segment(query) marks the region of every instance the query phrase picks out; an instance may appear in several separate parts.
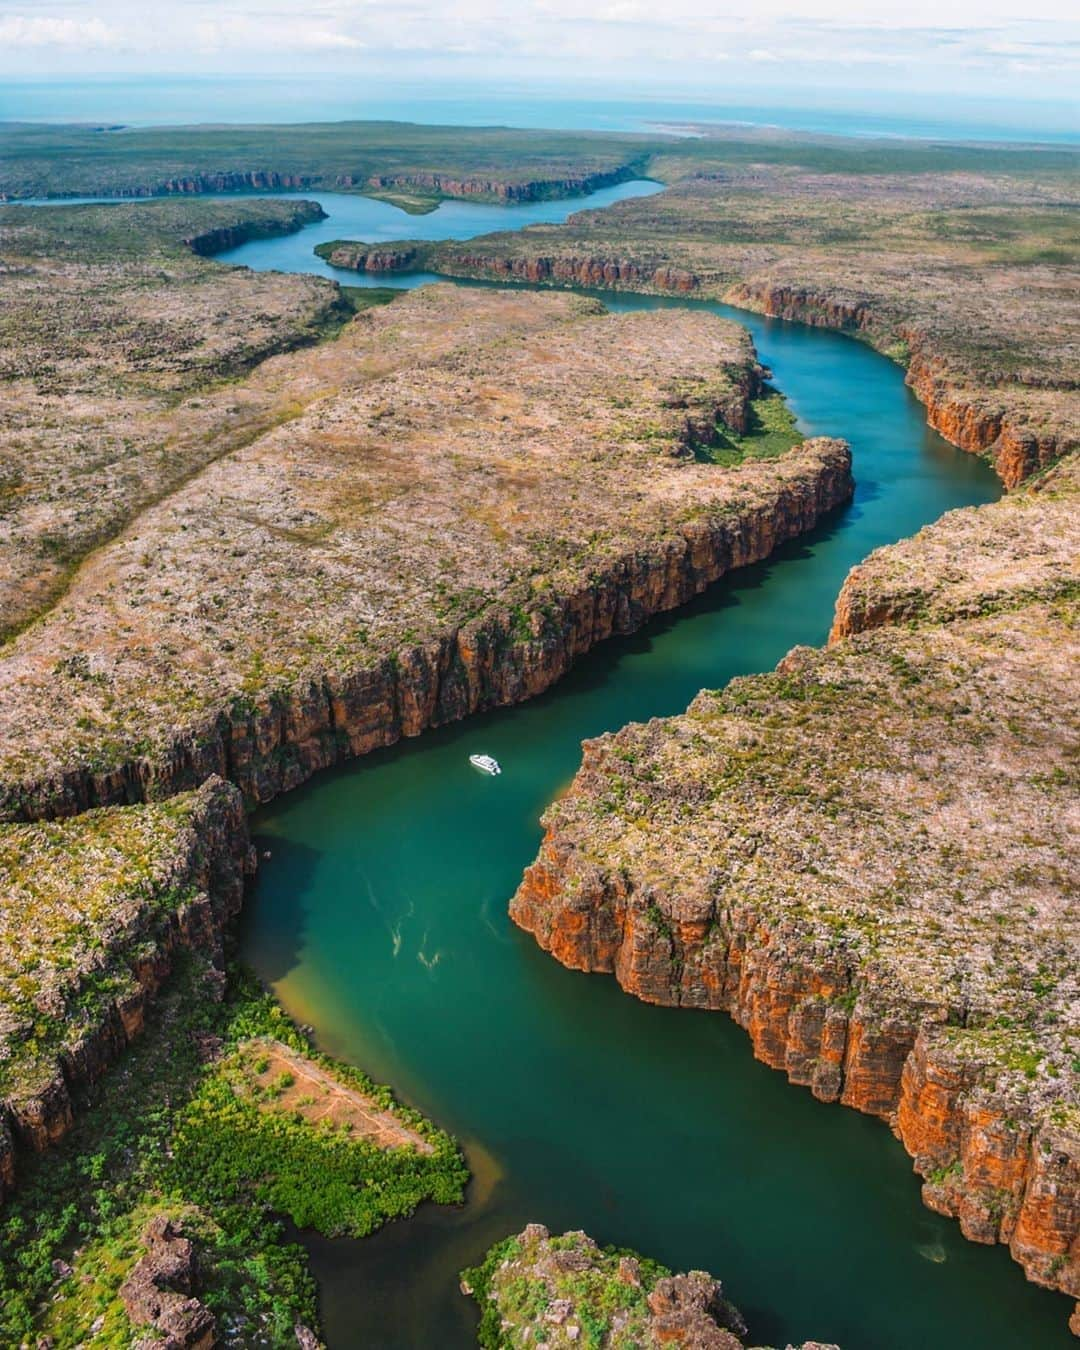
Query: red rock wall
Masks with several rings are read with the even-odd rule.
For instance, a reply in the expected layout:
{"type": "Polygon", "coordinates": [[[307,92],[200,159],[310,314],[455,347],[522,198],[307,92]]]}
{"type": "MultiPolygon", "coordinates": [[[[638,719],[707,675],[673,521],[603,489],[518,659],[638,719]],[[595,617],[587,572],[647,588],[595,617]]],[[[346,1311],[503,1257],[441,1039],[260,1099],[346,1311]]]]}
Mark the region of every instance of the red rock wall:
{"type": "MultiPolygon", "coordinates": [[[[854,970],[831,952],[827,938],[799,926],[774,928],[752,907],[723,908],[711,896],[665,895],[581,861],[574,850],[550,831],[510,905],[511,918],[561,963],[572,969],[613,974],[623,989],[649,1003],[726,1012],[750,1034],[754,1055],[826,1101],[837,1101],[888,1121],[912,1157],[929,1207],[959,1219],[964,1236],[979,1242],[1005,1242],[1030,1279],[1080,1298],[1080,1158],[1065,1140],[1025,1123],[1016,1102],[995,1094],[991,1076],[980,1065],[960,1062],[950,1049],[947,1006],[898,1005],[869,969],[854,970]]],[[[603,770],[604,748],[589,742],[572,791],[586,793],[603,770]]]]}
{"type": "Polygon", "coordinates": [[[1016,423],[1003,404],[996,404],[983,395],[975,401],[957,386],[942,357],[935,353],[927,336],[904,324],[886,333],[870,299],[835,298],[812,289],[751,282],[731,287],[725,298],[735,304],[775,317],[851,332],[862,332],[882,345],[900,340],[907,344],[910,352],[906,381],[927,410],[927,422],[949,442],[968,452],[987,455],[1004,485],[1011,489],[1073,447],[1062,445],[1053,434],[1037,434],[1016,423]]]}
{"type": "Polygon", "coordinates": [[[217,774],[239,785],[249,802],[263,802],[302,783],[318,770],[480,710],[522,702],[547,689],[595,644],[614,635],[632,633],[653,615],[680,606],[732,569],[763,560],[783,542],[811,529],[826,512],[851,498],[850,450],[841,442],[809,442],[800,451],[800,473],[777,487],[775,499],[752,514],[687,523],[680,534],[614,560],[602,578],[560,598],[550,613],[533,612],[531,636],[521,641],[512,614],[499,609],[429,644],[408,648],[368,669],[326,672],[297,680],[287,693],[267,694],[206,719],[204,724],[177,737],[163,754],[153,760],[134,759],[106,773],[77,768],[57,780],[0,789],[0,818],[28,820],[75,814],[94,806],[164,798],[217,774]]]}

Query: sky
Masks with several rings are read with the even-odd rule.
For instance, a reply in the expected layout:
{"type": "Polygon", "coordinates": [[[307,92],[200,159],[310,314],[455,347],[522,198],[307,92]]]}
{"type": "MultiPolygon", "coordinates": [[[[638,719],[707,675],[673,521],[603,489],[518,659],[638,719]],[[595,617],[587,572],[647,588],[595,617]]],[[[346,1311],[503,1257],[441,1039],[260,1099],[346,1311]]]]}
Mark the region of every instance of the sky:
{"type": "Polygon", "coordinates": [[[1080,7],[1064,0],[758,0],[737,7],[728,0],[352,0],[18,0],[0,0],[0,77],[24,79],[92,75],[331,73],[363,80],[401,79],[566,81],[685,92],[825,88],[1006,96],[1018,99],[1075,99],[1080,85],[1080,7]]]}

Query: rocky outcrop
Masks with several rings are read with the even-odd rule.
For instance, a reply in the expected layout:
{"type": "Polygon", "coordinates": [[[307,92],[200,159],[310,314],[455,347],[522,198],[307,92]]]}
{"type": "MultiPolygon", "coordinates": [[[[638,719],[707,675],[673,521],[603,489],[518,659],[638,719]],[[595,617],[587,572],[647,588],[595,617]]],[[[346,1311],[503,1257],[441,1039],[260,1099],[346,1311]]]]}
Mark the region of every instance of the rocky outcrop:
{"type": "Polygon", "coordinates": [[[772,675],[734,681],[726,691],[700,695],[685,715],[589,742],[571,791],[548,811],[543,847],[511,903],[511,917],[568,968],[613,973],[623,988],[648,1002],[728,1012],[749,1033],[756,1056],[817,1095],[887,1120],[913,1158],[928,1206],[956,1218],[971,1240],[1006,1243],[1030,1279],[1080,1298],[1080,1098],[1075,869],[1077,825],[1067,729],[1075,712],[1075,467],[1070,462],[1029,489],[988,507],[953,513],[909,541],[874,554],[848,578],[829,651],[795,650],[772,675]]]}
{"type": "MultiPolygon", "coordinates": [[[[22,883],[13,875],[5,893],[5,940],[0,1018],[3,1074],[0,1080],[0,1195],[15,1182],[18,1149],[45,1150],[71,1129],[77,1093],[96,1081],[143,1029],[148,1005],[169,975],[180,950],[197,953],[215,969],[223,965],[223,934],[241,906],[246,875],[253,866],[242,799],[232,785],[212,777],[195,793],[163,806],[94,813],[64,825],[10,827],[2,841],[6,863],[21,855],[30,878],[22,883]],[[12,998],[20,969],[35,963],[34,1007],[26,1011],[12,998]],[[65,930],[59,916],[66,908],[56,897],[56,916],[46,903],[54,874],[62,885],[71,927],[65,930]],[[73,849],[87,858],[77,873],[64,870],[73,849]],[[48,1033],[26,1020],[36,1014],[48,1016],[48,1033]],[[155,848],[160,856],[148,858],[144,850],[155,848]]],[[[220,980],[207,980],[207,997],[220,997],[220,980]]]]}
{"type": "Polygon", "coordinates": [[[240,245],[253,239],[268,238],[293,233],[307,225],[326,218],[326,214],[316,202],[299,201],[287,216],[279,219],[255,219],[241,220],[233,225],[223,225],[204,230],[183,239],[183,243],[199,256],[208,257],[240,245]]]}
{"type": "Polygon", "coordinates": [[[80,768],[33,787],[0,793],[0,812],[15,820],[75,815],[96,806],[162,798],[196,785],[215,773],[237,784],[249,801],[263,802],[298,785],[320,769],[479,711],[526,701],[551,686],[593,645],[615,635],[632,633],[650,617],[682,605],[731,570],[765,559],[782,543],[812,528],[826,513],[849,500],[853,489],[850,451],[843,442],[816,439],[791,452],[796,471],[760,509],[686,524],[678,533],[617,558],[589,584],[553,596],[546,609],[533,612],[523,633],[519,616],[502,607],[426,646],[407,648],[369,668],[351,673],[323,672],[236,704],[175,739],[165,754],[152,760],[137,758],[104,773],[80,768]]]}
{"type": "MultiPolygon", "coordinates": [[[[547,1345],[552,1350],[584,1343],[583,1331],[587,1331],[588,1344],[603,1350],[653,1350],[665,1346],[681,1346],[688,1350],[742,1350],[749,1331],[738,1309],[726,1299],[721,1282],[701,1271],[673,1275],[654,1262],[610,1249],[604,1251],[582,1231],[553,1238],[544,1226],[530,1223],[520,1235],[493,1246],[481,1267],[463,1272],[461,1290],[478,1301],[481,1312],[479,1341],[484,1350],[503,1350],[531,1343],[547,1345]]],[[[834,1350],[838,1348],[808,1341],[800,1350],[834,1350]]]]}
{"type": "Polygon", "coordinates": [[[899,346],[907,352],[907,382],[927,410],[927,420],[947,441],[968,452],[987,456],[1004,485],[1011,489],[1075,447],[1053,433],[1041,433],[1021,424],[1003,401],[996,402],[986,389],[972,395],[936,351],[934,342],[917,328],[879,313],[880,305],[868,295],[832,294],[810,288],[750,281],[732,286],[724,296],[729,302],[775,317],[864,335],[877,346],[887,351],[899,346]]]}
{"type": "Polygon", "coordinates": [[[361,183],[349,176],[338,176],[337,186],[359,186],[378,191],[406,190],[459,199],[476,197],[508,203],[519,203],[563,198],[587,194],[602,188],[616,185],[634,177],[639,170],[638,165],[628,164],[613,170],[585,173],[557,178],[542,178],[520,181],[510,181],[493,176],[479,175],[464,177],[434,172],[414,172],[372,175],[361,183]]]}
{"type": "Polygon", "coordinates": [[[216,1320],[212,1312],[195,1297],[199,1284],[198,1262],[194,1245],[167,1215],[157,1215],[147,1226],[142,1236],[145,1252],[119,1289],[119,1296],[131,1323],[137,1328],[148,1328],[153,1334],[138,1345],[159,1347],[163,1350],[210,1350],[219,1343],[216,1320]]]}
{"type": "Polygon", "coordinates": [[[406,272],[423,270],[424,251],[421,245],[384,246],[374,247],[342,241],[316,246],[315,253],[336,268],[375,273],[406,272]]]}

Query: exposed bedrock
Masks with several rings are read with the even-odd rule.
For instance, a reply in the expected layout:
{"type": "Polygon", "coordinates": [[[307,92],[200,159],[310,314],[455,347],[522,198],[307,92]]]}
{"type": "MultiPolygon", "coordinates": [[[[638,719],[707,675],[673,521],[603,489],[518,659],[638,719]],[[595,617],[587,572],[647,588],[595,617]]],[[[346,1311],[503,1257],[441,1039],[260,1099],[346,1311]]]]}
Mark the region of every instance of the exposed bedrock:
{"type": "Polygon", "coordinates": [[[933,341],[915,325],[882,323],[873,298],[839,298],[821,290],[751,281],[731,288],[724,297],[730,302],[774,317],[861,334],[886,347],[899,339],[908,348],[907,382],[927,410],[928,423],[951,443],[968,452],[987,455],[1005,486],[1011,489],[1061,455],[1075,448],[1053,433],[1041,434],[1017,423],[1003,402],[997,402],[983,389],[970,399],[950,371],[947,362],[936,353],[933,341]]]}
{"type": "Polygon", "coordinates": [[[987,456],[1006,487],[1010,489],[1076,446],[1059,432],[1034,428],[990,388],[967,389],[968,379],[951,368],[932,336],[913,323],[883,316],[881,299],[868,295],[855,298],[814,287],[751,280],[726,286],[658,257],[649,260],[598,254],[560,253],[498,254],[455,245],[425,246],[396,245],[391,249],[377,250],[341,243],[330,260],[337,266],[372,271],[403,271],[428,268],[449,276],[473,276],[532,283],[709,295],[735,305],[779,318],[863,335],[884,350],[905,349],[908,384],[926,408],[928,423],[951,443],[968,452],[987,456]]]}
{"type": "Polygon", "coordinates": [[[151,1220],[142,1234],[144,1253],[120,1288],[119,1295],[131,1324],[139,1328],[146,1327],[151,1333],[141,1344],[159,1346],[164,1350],[209,1350],[219,1344],[217,1322],[212,1312],[196,1297],[199,1287],[199,1265],[194,1244],[167,1215],[161,1214],[151,1220]]]}
{"type": "Polygon", "coordinates": [[[516,182],[510,182],[494,176],[456,176],[433,172],[410,172],[394,174],[376,174],[362,180],[341,174],[335,181],[339,186],[361,186],[378,191],[415,190],[452,198],[480,197],[508,202],[525,202],[582,195],[627,181],[638,171],[634,165],[625,165],[613,170],[576,174],[560,178],[541,178],[516,182]]]}
{"type": "MultiPolygon", "coordinates": [[[[246,875],[253,866],[242,799],[233,785],[211,778],[197,792],[162,806],[98,812],[56,825],[11,826],[1,842],[12,873],[6,892],[5,939],[0,971],[0,1045],[3,1073],[0,1083],[0,1197],[15,1181],[18,1149],[43,1151],[64,1136],[73,1124],[75,1095],[96,1081],[143,1029],[148,1005],[168,977],[181,950],[197,953],[220,970],[224,931],[240,910],[246,875]],[[23,971],[34,968],[33,1006],[25,1006],[23,971]],[[47,1036],[33,1019],[48,1017],[47,1036]]],[[[206,996],[215,998],[224,980],[209,975],[206,996]]]]}
{"type": "MultiPolygon", "coordinates": [[[[955,1049],[956,1009],[941,1001],[919,1005],[895,999],[886,983],[876,988],[856,962],[835,956],[821,933],[790,922],[773,928],[750,906],[722,909],[704,896],[676,895],[588,866],[551,831],[512,902],[511,917],[557,959],[571,969],[614,974],[623,989],[649,1003],[726,1012],[750,1034],[755,1056],[826,1102],[837,1102],[880,1117],[892,1126],[925,1180],[922,1199],[931,1209],[957,1218],[966,1237],[983,1243],[1005,1242],[1030,1278],[1080,1298],[1080,1150],[1075,1130],[1032,1125],[1014,1093],[987,1087],[986,1065],[955,1049]]],[[[597,752],[589,747],[574,790],[588,791],[597,752]]]]}
{"type": "Polygon", "coordinates": [[[1080,998],[1075,864],[1080,826],[1075,788],[1076,464],[1071,460],[993,506],[953,512],[907,541],[878,551],[848,576],[829,650],[795,649],[774,672],[701,693],[684,716],[656,721],[589,742],[571,790],[548,811],[544,844],[511,903],[511,918],[570,969],[613,973],[624,989],[647,1002],[727,1012],[749,1033],[756,1056],[815,1094],[885,1119],[913,1158],[927,1206],[955,1218],[972,1241],[1006,1243],[1030,1279],[1080,1298],[1080,998]]]}
{"type": "Polygon", "coordinates": [[[554,597],[547,609],[530,613],[528,634],[519,632],[520,617],[501,607],[431,643],[405,649],[370,668],[348,673],[326,671],[297,680],[286,692],[260,695],[218,713],[176,739],[159,758],[134,758],[108,773],[79,768],[27,788],[11,789],[1,804],[8,818],[28,819],[75,814],[95,806],[166,797],[217,774],[237,784],[249,801],[265,801],[298,785],[320,769],[476,712],[533,698],[560,678],[592,646],[614,635],[629,634],[654,615],[680,606],[731,570],[763,560],[782,543],[812,528],[826,513],[849,500],[853,489],[850,451],[842,441],[813,441],[791,453],[801,470],[780,484],[768,505],[745,513],[684,524],[679,533],[618,558],[595,582],[554,597]]]}
{"type": "MultiPolygon", "coordinates": [[[[601,1248],[581,1230],[553,1237],[542,1224],[528,1224],[523,1232],[492,1247],[480,1267],[462,1272],[461,1291],[477,1300],[481,1314],[480,1343],[492,1350],[507,1350],[532,1343],[558,1350],[586,1343],[600,1350],[657,1350],[665,1345],[693,1350],[743,1350],[750,1333],[740,1311],[730,1302],[720,1281],[704,1271],[673,1274],[649,1259],[623,1251],[601,1248]]],[[[836,1346],[806,1341],[799,1350],[837,1350],[836,1346]]]]}

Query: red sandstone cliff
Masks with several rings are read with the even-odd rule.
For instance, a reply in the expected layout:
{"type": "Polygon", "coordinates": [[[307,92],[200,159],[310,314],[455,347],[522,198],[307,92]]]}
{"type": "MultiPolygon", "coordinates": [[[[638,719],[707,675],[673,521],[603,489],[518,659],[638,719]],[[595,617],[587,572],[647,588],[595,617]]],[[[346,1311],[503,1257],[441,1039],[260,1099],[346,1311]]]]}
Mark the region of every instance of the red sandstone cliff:
{"type": "Polygon", "coordinates": [[[879,317],[873,297],[837,297],[811,289],[752,281],[735,285],[726,292],[726,301],[774,317],[866,335],[875,345],[887,347],[899,341],[907,346],[909,355],[906,381],[926,408],[928,423],[951,443],[968,452],[987,455],[1005,486],[1011,489],[1073,447],[1061,443],[1057,436],[1036,431],[1019,423],[1005,405],[983,391],[970,396],[936,352],[930,336],[904,323],[893,325],[879,317]]]}
{"type": "MultiPolygon", "coordinates": [[[[824,1101],[840,1103],[887,1120],[913,1159],[928,1207],[957,1218],[966,1237],[979,1242],[1005,1242],[1030,1279],[1080,1298],[1080,1153],[1069,1131],[1031,1125],[1013,1096],[988,1085],[984,1066],[957,1055],[948,1025],[954,1013],[945,1003],[916,1005],[896,999],[887,984],[878,986],[819,930],[788,924],[774,929],[753,906],[728,906],[704,895],[666,893],[658,886],[589,863],[552,828],[511,903],[510,916],[547,951],[570,969],[614,974],[623,990],[651,1003],[726,1012],[750,1034],[754,1055],[824,1101]]],[[[589,742],[571,793],[590,793],[603,773],[607,747],[589,742]]]]}
{"type": "Polygon", "coordinates": [[[528,636],[520,635],[515,616],[503,608],[445,634],[436,644],[405,649],[363,670],[323,672],[296,679],[283,692],[267,691],[214,716],[192,732],[178,737],[162,757],[133,759],[111,772],[77,768],[56,779],[0,791],[0,815],[24,820],[73,815],[94,806],[163,798],[218,774],[239,785],[248,801],[265,801],[302,783],[317,770],[479,711],[531,699],[563,676],[580,656],[606,637],[634,632],[650,617],[683,604],[729,571],[765,559],[782,543],[812,528],[824,514],[850,499],[853,488],[850,451],[844,442],[813,439],[789,453],[790,473],[776,484],[769,501],[751,511],[689,522],[675,535],[618,558],[602,576],[530,614],[528,636]]]}

